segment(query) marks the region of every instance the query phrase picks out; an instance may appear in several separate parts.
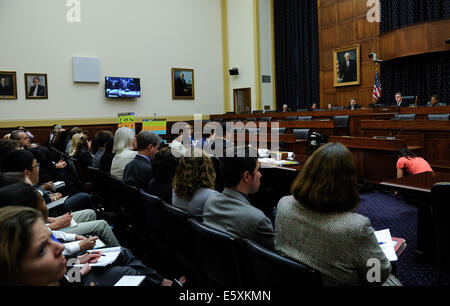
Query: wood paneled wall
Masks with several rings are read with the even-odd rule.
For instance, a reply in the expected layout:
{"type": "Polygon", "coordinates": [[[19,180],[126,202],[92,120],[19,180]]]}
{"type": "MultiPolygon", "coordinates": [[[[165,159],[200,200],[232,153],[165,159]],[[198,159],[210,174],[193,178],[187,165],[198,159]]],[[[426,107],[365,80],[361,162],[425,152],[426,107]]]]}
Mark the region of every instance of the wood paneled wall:
{"type": "Polygon", "coordinates": [[[370,8],[366,6],[367,0],[318,0],[318,8],[320,73],[320,93],[321,99],[320,104],[321,108],[325,108],[330,103],[334,106],[348,106],[350,98],[356,97],[359,105],[366,106],[371,103],[372,91],[375,78],[376,66],[371,59],[368,58],[368,54],[375,51],[378,55],[379,23],[370,23],[367,19],[367,13],[370,8]],[[360,52],[361,68],[361,85],[334,88],[333,67],[335,64],[333,58],[333,49],[343,48],[360,43],[361,48],[360,52]]]}

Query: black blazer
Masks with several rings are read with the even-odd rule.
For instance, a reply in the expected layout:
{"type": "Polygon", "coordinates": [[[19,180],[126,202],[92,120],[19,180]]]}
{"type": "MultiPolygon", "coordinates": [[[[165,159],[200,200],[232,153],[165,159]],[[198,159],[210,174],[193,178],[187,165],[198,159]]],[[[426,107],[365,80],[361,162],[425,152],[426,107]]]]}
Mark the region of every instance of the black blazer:
{"type": "MultiPolygon", "coordinates": [[[[41,85],[38,85],[37,96],[45,96],[45,87],[41,85]]],[[[29,96],[32,96],[35,90],[35,87],[37,86],[32,86],[30,89],[29,96]]]]}
{"type": "MultiPolygon", "coordinates": [[[[358,109],[362,107],[358,104],[355,104],[354,107],[354,109],[358,109]]],[[[348,104],[347,109],[351,109],[351,105],[349,105],[348,104]]]]}
{"type": "Polygon", "coordinates": [[[150,180],[152,176],[151,168],[151,164],[143,157],[139,155],[136,155],[135,159],[128,163],[125,168],[123,175],[123,181],[126,183],[134,186],[141,189],[146,189],[150,180]]]}
{"type": "MultiPolygon", "coordinates": [[[[402,101],[400,105],[400,107],[409,107],[409,103],[407,101],[403,100],[402,101]]],[[[397,106],[397,101],[394,101],[392,105],[390,106],[397,106]]]]}
{"type": "Polygon", "coordinates": [[[357,64],[355,60],[351,59],[349,61],[349,66],[347,69],[346,61],[343,61],[340,66],[339,72],[340,76],[343,80],[343,82],[352,82],[357,80],[357,64]]]}

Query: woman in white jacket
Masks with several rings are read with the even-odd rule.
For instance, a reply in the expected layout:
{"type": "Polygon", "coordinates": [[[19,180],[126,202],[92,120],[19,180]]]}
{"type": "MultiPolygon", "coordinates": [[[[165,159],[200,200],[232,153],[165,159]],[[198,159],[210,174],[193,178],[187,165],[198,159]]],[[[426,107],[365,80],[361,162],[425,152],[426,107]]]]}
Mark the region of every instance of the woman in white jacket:
{"type": "Polygon", "coordinates": [[[124,169],[127,164],[134,159],[137,154],[137,151],[135,151],[136,145],[136,140],[135,133],[130,129],[126,127],[120,127],[116,132],[114,136],[114,142],[113,151],[112,151],[115,155],[112,161],[111,170],[111,175],[121,180],[123,179],[123,175],[124,169]]]}

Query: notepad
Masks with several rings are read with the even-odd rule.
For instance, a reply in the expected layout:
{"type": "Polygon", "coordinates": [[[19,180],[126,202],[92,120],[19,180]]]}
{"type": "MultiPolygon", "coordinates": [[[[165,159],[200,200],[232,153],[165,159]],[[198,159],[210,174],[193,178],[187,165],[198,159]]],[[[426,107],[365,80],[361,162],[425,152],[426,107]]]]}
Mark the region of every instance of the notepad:
{"type": "Polygon", "coordinates": [[[60,188],[65,187],[65,182],[63,181],[58,181],[53,184],[53,189],[55,189],[55,190],[60,188]]]}
{"type": "MultiPolygon", "coordinates": [[[[90,268],[91,267],[103,267],[111,264],[117,259],[120,254],[121,247],[113,247],[109,248],[105,248],[100,250],[103,255],[105,255],[106,256],[101,256],[96,263],[89,263],[90,268]]],[[[82,264],[76,264],[73,266],[77,267],[81,267],[84,265],[82,264]]]]}
{"type": "Polygon", "coordinates": [[[139,286],[145,278],[147,276],[130,276],[126,275],[122,277],[114,286],[139,286]]]}
{"type": "Polygon", "coordinates": [[[47,204],[47,209],[51,209],[58,206],[62,205],[68,197],[67,195],[66,197],[64,197],[60,199],[47,204]]]}
{"type": "MultiPolygon", "coordinates": [[[[104,247],[106,246],[104,242],[103,242],[99,239],[97,239],[95,245],[93,249],[105,248],[104,247]]],[[[71,242],[63,243],[65,247],[73,245],[78,244],[82,241],[80,240],[76,240],[71,242]]],[[[103,251],[103,249],[100,250],[103,251]]]]}
{"type": "Polygon", "coordinates": [[[390,262],[391,261],[397,261],[398,258],[395,251],[395,246],[396,242],[392,240],[392,238],[389,229],[383,229],[385,230],[375,231],[374,233],[379,243],[380,247],[390,262]]]}

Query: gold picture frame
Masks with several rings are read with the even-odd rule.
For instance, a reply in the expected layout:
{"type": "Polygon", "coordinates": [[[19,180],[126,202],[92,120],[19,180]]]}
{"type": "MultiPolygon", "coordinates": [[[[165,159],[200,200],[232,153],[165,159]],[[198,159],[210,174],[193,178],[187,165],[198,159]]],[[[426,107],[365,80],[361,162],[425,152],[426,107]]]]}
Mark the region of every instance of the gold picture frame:
{"type": "Polygon", "coordinates": [[[17,99],[17,81],[16,72],[12,71],[0,71],[0,100],[15,99],[17,99]]]}
{"type": "Polygon", "coordinates": [[[195,96],[194,79],[194,70],[186,68],[172,68],[172,100],[194,100],[195,96]]]}
{"type": "Polygon", "coordinates": [[[351,86],[360,84],[360,46],[361,45],[357,44],[352,46],[333,50],[334,74],[334,87],[351,86]]]}
{"type": "Polygon", "coordinates": [[[26,99],[48,99],[48,93],[47,74],[41,73],[25,73],[25,89],[26,99]],[[38,87],[36,91],[36,86],[38,87]]]}

